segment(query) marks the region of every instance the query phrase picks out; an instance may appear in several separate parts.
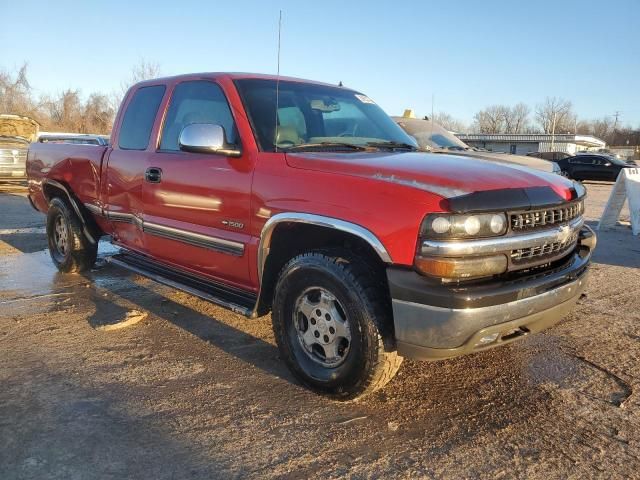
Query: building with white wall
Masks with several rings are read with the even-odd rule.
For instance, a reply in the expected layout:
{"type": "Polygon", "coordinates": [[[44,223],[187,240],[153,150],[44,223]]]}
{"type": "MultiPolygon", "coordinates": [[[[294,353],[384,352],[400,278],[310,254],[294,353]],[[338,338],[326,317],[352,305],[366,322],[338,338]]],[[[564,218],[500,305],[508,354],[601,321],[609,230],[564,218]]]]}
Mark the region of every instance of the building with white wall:
{"type": "Polygon", "coordinates": [[[579,151],[588,150],[597,150],[605,147],[606,143],[598,138],[588,135],[560,134],[553,135],[549,134],[456,134],[457,137],[470,146],[491,151],[523,155],[532,152],[545,152],[550,151],[565,152],[573,155],[579,151]]]}

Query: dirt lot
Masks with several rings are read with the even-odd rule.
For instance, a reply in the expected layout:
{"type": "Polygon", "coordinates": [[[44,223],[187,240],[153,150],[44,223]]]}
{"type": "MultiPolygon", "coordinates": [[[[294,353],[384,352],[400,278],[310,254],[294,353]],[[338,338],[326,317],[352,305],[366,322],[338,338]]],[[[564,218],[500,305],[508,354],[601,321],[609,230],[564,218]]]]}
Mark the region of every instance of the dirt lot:
{"type": "MultiPolygon", "coordinates": [[[[95,270],[85,276],[57,274],[47,256],[42,216],[31,209],[20,188],[3,184],[0,204],[0,478],[112,479],[237,478],[424,478],[640,478],[640,450],[640,241],[626,226],[601,234],[587,293],[573,313],[553,329],[499,349],[451,361],[430,364],[405,362],[398,376],[380,392],[360,403],[340,404],[318,397],[297,385],[278,358],[268,318],[250,321],[200,300],[119,270],[100,260],[95,270]],[[130,326],[120,329],[105,328],[128,317],[130,326]]],[[[588,219],[598,218],[611,186],[589,183],[588,219]]],[[[102,245],[102,256],[110,253],[109,245],[102,245]]]]}

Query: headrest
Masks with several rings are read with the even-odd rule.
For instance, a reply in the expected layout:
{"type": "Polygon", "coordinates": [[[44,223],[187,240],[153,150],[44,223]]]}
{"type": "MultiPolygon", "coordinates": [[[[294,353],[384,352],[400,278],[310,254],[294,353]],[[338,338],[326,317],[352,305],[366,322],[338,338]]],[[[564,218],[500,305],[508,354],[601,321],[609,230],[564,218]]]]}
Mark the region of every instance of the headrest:
{"type": "Polygon", "coordinates": [[[302,139],[297,131],[295,127],[289,126],[278,126],[276,133],[276,144],[287,143],[299,144],[302,143],[302,139]]]}

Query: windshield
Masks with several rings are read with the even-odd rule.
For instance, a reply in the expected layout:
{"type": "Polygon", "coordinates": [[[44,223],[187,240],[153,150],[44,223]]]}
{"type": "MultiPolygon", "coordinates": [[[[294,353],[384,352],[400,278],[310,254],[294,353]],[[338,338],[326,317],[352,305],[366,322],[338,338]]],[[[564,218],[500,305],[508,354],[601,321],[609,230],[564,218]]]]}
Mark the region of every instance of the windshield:
{"type": "Polygon", "coordinates": [[[258,142],[262,151],[291,150],[301,150],[307,147],[330,146],[334,148],[344,147],[345,151],[360,151],[359,147],[384,148],[394,148],[398,147],[413,149],[417,146],[413,139],[403,132],[384,111],[365,95],[343,88],[280,80],[278,88],[278,109],[276,115],[276,80],[244,79],[235,82],[242,98],[258,142]]]}
{"type": "Polygon", "coordinates": [[[615,157],[611,156],[606,158],[611,162],[609,163],[611,163],[615,165],[624,166],[628,164],[624,161],[615,157]]]}

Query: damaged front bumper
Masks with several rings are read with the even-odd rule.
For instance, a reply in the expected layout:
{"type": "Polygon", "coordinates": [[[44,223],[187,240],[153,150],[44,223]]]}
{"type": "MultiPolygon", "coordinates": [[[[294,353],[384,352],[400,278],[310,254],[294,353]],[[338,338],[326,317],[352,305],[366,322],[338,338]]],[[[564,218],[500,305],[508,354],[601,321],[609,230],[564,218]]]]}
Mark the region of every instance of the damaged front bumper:
{"type": "Polygon", "coordinates": [[[585,289],[588,267],[596,241],[595,235],[589,227],[583,226],[575,249],[556,266],[548,270],[536,271],[507,280],[477,282],[467,285],[462,284],[448,285],[421,275],[412,270],[396,267],[388,267],[387,274],[392,300],[396,341],[399,354],[406,357],[424,360],[440,360],[487,349],[510,342],[529,333],[538,332],[555,324],[569,312],[585,289]]]}

